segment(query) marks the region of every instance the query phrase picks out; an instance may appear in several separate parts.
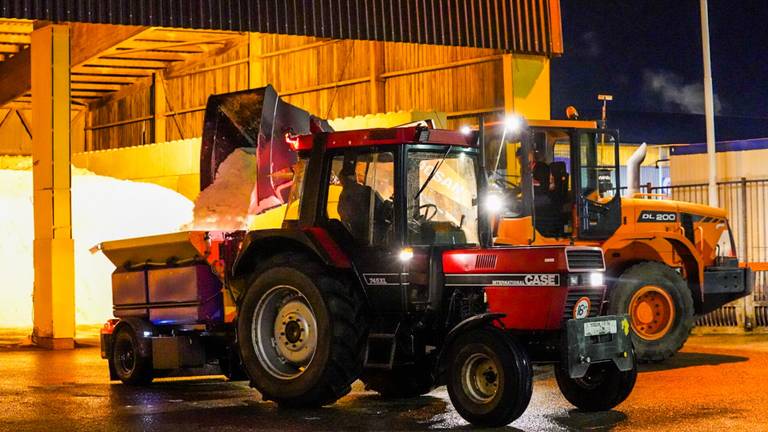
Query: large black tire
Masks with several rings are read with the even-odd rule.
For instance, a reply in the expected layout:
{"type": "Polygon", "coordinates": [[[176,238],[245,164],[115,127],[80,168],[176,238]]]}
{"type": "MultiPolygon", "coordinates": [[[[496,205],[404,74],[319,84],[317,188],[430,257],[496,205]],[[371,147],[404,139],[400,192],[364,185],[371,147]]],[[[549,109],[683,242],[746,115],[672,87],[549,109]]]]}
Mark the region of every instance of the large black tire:
{"type": "Polygon", "coordinates": [[[488,326],[468,331],[458,337],[449,347],[447,388],[454,407],[463,418],[472,424],[485,427],[500,427],[510,423],[521,416],[529,404],[532,393],[532,367],[527,353],[509,335],[494,327],[488,326]]]}
{"type": "Polygon", "coordinates": [[[115,376],[125,384],[134,385],[146,385],[152,382],[154,376],[152,363],[151,352],[142,356],[138,338],[133,328],[127,324],[119,327],[114,335],[112,354],[110,361],[110,367],[114,369],[115,376]]]}
{"type": "MultiPolygon", "coordinates": [[[[640,362],[655,362],[662,361],[674,355],[684,344],[687,340],[695,321],[693,300],[691,292],[682,276],[670,267],[658,262],[642,262],[631,267],[624,271],[610,290],[608,311],[612,314],[630,314],[630,320],[633,329],[632,338],[637,358],[640,362]],[[660,326],[665,329],[649,329],[644,327],[645,323],[633,316],[630,310],[633,298],[636,294],[643,295],[638,291],[650,288],[657,287],[664,291],[672,303],[671,308],[675,314],[667,320],[672,324],[660,326]]],[[[670,315],[662,312],[662,316],[670,315]]],[[[662,299],[662,303],[669,302],[662,299]]],[[[661,293],[660,299],[665,296],[661,293]]]]}
{"type": "Polygon", "coordinates": [[[583,411],[589,412],[610,410],[624,401],[632,391],[636,381],[637,373],[636,364],[631,371],[620,372],[613,362],[592,365],[584,378],[572,379],[563,365],[555,365],[555,372],[556,380],[563,396],[573,405],[583,411]]]}
{"type": "Polygon", "coordinates": [[[262,393],[263,398],[287,407],[317,407],[333,403],[351,390],[351,385],[361,374],[367,329],[363,301],[357,289],[342,276],[334,276],[332,271],[301,255],[282,254],[269,259],[256,270],[240,307],[238,321],[238,338],[241,358],[252,385],[262,393]],[[293,340],[299,345],[300,351],[280,351],[278,343],[290,344],[293,340]],[[298,318],[285,314],[285,309],[299,303],[298,318]],[[269,302],[279,300],[280,290],[288,290],[289,296],[275,304],[273,312],[269,302]],[[298,352],[304,359],[299,362],[289,361],[287,356],[298,352]],[[263,310],[262,319],[254,321],[253,316],[263,310]],[[270,325],[283,328],[270,333],[270,325]]]}
{"type": "Polygon", "coordinates": [[[435,386],[435,380],[433,374],[433,366],[428,362],[396,367],[392,370],[371,370],[363,372],[361,379],[365,385],[366,389],[378,392],[384,398],[409,398],[421,396],[426,394],[433,390],[435,386]]]}

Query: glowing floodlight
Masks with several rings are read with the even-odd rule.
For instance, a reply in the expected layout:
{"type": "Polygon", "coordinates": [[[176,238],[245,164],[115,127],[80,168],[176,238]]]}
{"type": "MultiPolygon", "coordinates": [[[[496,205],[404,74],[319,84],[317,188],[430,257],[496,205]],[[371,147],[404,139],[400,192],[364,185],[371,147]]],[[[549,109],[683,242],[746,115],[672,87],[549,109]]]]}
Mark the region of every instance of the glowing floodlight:
{"type": "Polygon", "coordinates": [[[504,120],[504,124],[505,132],[509,133],[513,133],[517,132],[521,129],[523,121],[521,117],[516,115],[507,115],[504,120]]]}

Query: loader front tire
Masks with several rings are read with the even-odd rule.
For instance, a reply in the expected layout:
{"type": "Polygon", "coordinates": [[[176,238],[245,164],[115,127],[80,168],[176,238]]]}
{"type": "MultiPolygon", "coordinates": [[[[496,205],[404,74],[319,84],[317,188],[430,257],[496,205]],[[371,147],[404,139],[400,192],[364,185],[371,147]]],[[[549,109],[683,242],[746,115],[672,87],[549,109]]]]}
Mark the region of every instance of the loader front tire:
{"type": "Polygon", "coordinates": [[[662,361],[674,355],[686,342],[694,323],[694,306],[691,292],[680,274],[663,263],[647,261],[634,265],[623,272],[613,286],[609,295],[608,314],[628,314],[633,329],[632,338],[637,358],[640,362],[655,362],[662,361]]]}

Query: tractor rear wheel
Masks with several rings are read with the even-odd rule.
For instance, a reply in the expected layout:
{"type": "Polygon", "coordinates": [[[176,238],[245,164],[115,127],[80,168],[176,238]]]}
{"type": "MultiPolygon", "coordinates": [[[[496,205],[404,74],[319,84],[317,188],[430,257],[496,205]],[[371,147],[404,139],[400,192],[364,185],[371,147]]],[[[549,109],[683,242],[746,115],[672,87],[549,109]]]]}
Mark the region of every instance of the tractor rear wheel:
{"type": "Polygon", "coordinates": [[[316,407],[331,404],[349,392],[351,383],[357,379],[361,371],[367,329],[362,298],[352,285],[315,262],[300,255],[285,254],[276,256],[263,263],[254,275],[241,303],[238,320],[238,336],[241,358],[252,385],[258,389],[266,400],[273,400],[282,406],[299,407],[316,407]]]}
{"type": "Polygon", "coordinates": [[[377,370],[365,371],[361,377],[366,389],[375,391],[380,394],[383,398],[409,398],[421,396],[430,392],[435,386],[435,380],[433,376],[433,367],[429,362],[425,362],[412,365],[408,365],[396,367],[392,370],[377,370]]]}
{"type": "Polygon", "coordinates": [[[496,328],[488,326],[466,332],[458,337],[449,347],[447,387],[453,406],[463,418],[472,424],[485,427],[500,427],[510,423],[521,416],[529,404],[532,393],[532,367],[527,354],[511,336],[496,328]]]}
{"type": "Polygon", "coordinates": [[[631,267],[622,273],[611,290],[609,302],[609,314],[629,314],[633,331],[632,338],[637,358],[640,362],[661,361],[674,355],[685,343],[694,324],[694,308],[692,295],[681,275],[670,267],[658,262],[642,262],[631,267]]]}
{"type": "Polygon", "coordinates": [[[635,385],[637,374],[636,366],[633,361],[633,369],[625,372],[619,371],[613,362],[592,365],[584,377],[576,379],[571,378],[563,365],[555,365],[555,377],[562,394],[569,402],[580,410],[589,412],[610,410],[621,403],[628,397],[635,385]]]}

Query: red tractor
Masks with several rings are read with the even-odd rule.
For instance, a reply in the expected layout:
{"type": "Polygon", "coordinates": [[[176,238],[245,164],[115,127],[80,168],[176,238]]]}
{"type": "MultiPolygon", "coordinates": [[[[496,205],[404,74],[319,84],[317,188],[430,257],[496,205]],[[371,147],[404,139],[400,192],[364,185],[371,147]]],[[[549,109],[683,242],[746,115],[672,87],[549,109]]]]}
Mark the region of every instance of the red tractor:
{"type": "Polygon", "coordinates": [[[348,393],[357,378],[384,396],[406,397],[424,394],[445,383],[456,410],[471,423],[486,426],[506,425],[524,413],[532,394],[532,363],[554,363],[558,383],[566,399],[583,410],[607,410],[622,402],[634,387],[636,372],[628,320],[623,316],[600,316],[605,295],[603,254],[599,248],[558,246],[492,247],[481,153],[475,141],[457,132],[415,127],[325,133],[322,123],[284,130],[285,117],[300,117],[268,88],[212,97],[209,101],[202,166],[215,172],[217,164],[236,147],[253,146],[270,147],[267,159],[272,170],[283,160],[292,172],[288,188],[272,183],[255,187],[280,191],[272,197],[286,204],[283,228],[230,232],[189,232],[103,243],[102,250],[117,266],[113,279],[115,319],[104,328],[101,353],[108,359],[113,377],[131,384],[146,383],[171,371],[217,362],[228,376],[235,378],[241,370],[264,398],[292,408],[329,405],[348,393]],[[254,104],[270,113],[291,110],[282,118],[252,119],[254,104]]]}

